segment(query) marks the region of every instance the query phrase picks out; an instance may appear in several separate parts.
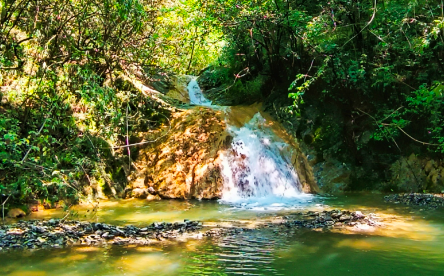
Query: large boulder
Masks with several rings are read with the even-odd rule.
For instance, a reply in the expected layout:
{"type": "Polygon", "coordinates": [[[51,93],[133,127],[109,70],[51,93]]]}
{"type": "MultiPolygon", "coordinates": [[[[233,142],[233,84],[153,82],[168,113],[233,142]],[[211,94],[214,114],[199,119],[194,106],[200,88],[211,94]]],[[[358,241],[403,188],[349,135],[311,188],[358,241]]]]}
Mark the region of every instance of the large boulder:
{"type": "Polygon", "coordinates": [[[15,209],[10,209],[7,214],[8,217],[11,218],[18,218],[26,216],[26,213],[22,210],[18,208],[13,208],[15,209]]]}
{"type": "Polygon", "coordinates": [[[190,101],[189,93],[187,88],[189,83],[192,79],[193,78],[192,76],[184,75],[174,75],[170,77],[170,86],[168,91],[165,96],[171,97],[170,98],[178,100],[185,103],[189,103],[190,101]]]}
{"type": "Polygon", "coordinates": [[[208,199],[220,198],[223,186],[223,179],[220,166],[220,155],[229,145],[230,139],[221,112],[202,107],[198,107],[188,110],[182,110],[172,114],[171,128],[163,138],[141,150],[135,164],[139,171],[135,171],[130,177],[130,189],[134,189],[138,195],[140,191],[147,191],[151,195],[157,195],[163,198],[189,199],[187,198],[208,199]]]}

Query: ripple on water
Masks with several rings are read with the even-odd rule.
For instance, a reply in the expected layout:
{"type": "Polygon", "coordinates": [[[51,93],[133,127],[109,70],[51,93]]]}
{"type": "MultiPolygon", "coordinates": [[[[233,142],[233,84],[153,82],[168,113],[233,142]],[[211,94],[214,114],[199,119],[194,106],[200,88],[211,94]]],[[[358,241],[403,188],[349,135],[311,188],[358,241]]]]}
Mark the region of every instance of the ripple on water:
{"type": "Polygon", "coordinates": [[[191,257],[185,266],[185,275],[197,275],[192,273],[198,273],[212,275],[284,275],[274,267],[275,256],[276,248],[286,247],[286,242],[269,231],[247,231],[240,234],[231,236],[220,237],[211,243],[207,243],[193,252],[190,252],[191,257]]]}

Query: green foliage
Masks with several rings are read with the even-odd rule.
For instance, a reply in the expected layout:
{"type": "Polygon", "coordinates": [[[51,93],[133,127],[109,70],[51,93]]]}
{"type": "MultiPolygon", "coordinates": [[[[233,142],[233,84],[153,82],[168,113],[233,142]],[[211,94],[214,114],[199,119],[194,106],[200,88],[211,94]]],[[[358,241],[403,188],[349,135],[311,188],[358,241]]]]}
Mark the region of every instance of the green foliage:
{"type": "Polygon", "coordinates": [[[229,93],[232,95],[236,95],[235,97],[241,100],[242,103],[247,103],[252,101],[250,100],[259,99],[261,96],[261,90],[263,86],[264,83],[264,79],[260,77],[254,78],[256,79],[246,81],[236,80],[233,86],[229,88],[229,93]]]}
{"type": "Polygon", "coordinates": [[[389,114],[385,114],[384,119],[378,121],[379,128],[374,134],[375,140],[383,140],[383,137],[393,139],[401,135],[406,135],[415,142],[420,144],[429,146],[429,150],[444,153],[444,132],[442,127],[444,122],[443,112],[444,94],[443,96],[444,86],[441,82],[436,82],[430,86],[426,84],[421,85],[419,89],[412,92],[407,95],[405,100],[406,106],[394,111],[389,114]],[[416,138],[407,133],[403,129],[412,124],[414,126],[420,124],[420,132],[415,132],[416,138]]]}
{"type": "Polygon", "coordinates": [[[124,179],[120,163],[125,151],[112,148],[126,142],[126,138],[139,139],[138,133],[162,126],[168,114],[153,101],[137,92],[121,74],[131,74],[144,77],[161,69],[195,75],[208,65],[212,65],[211,74],[207,79],[207,86],[221,86],[211,92],[213,97],[231,104],[241,104],[270,98],[274,111],[301,137],[311,137],[309,142],[321,152],[362,163],[367,156],[383,156],[401,151],[432,154],[444,153],[443,104],[444,15],[440,1],[349,1],[227,0],[191,0],[179,1],[113,0],[98,1],[86,0],[34,0],[12,1],[0,0],[0,85],[2,89],[0,109],[0,192],[13,194],[16,200],[43,199],[54,201],[63,197],[75,198],[86,185],[115,187],[114,178],[124,179]]]}
{"type": "MultiPolygon", "coordinates": [[[[299,104],[303,104],[304,102],[302,98],[305,92],[309,89],[310,85],[311,85],[323,75],[327,66],[330,61],[330,57],[326,57],[324,61],[322,66],[318,69],[316,73],[313,77],[309,76],[306,74],[298,74],[295,80],[290,84],[289,91],[295,90],[297,92],[291,93],[288,96],[293,99],[294,99],[294,106],[299,109],[299,104]],[[303,79],[303,82],[298,87],[298,82],[303,79]]],[[[298,112],[298,116],[300,116],[300,113],[298,112]]]]}
{"type": "MultiPolygon", "coordinates": [[[[36,1],[25,0],[21,1],[0,1],[0,84],[2,88],[0,95],[0,193],[12,195],[8,205],[37,199],[53,202],[63,199],[76,200],[85,194],[98,193],[106,187],[113,194],[122,190],[126,180],[124,164],[128,164],[128,150],[116,147],[130,140],[142,140],[139,133],[159,128],[167,121],[168,113],[153,100],[144,96],[122,76],[123,72],[145,74],[142,68],[156,68],[161,64],[167,64],[160,48],[160,35],[168,28],[159,24],[165,4],[160,1],[130,0],[116,1],[67,0],[59,1],[40,0],[36,1]]],[[[191,71],[202,67],[202,60],[196,60],[188,67],[191,71]]],[[[137,154],[137,149],[131,149],[133,159],[137,154]]],[[[174,29],[171,35],[180,30],[174,29]]]]}
{"type": "Polygon", "coordinates": [[[249,73],[243,78],[251,80],[264,75],[262,94],[269,97],[269,104],[285,124],[295,131],[300,138],[308,137],[320,157],[334,155],[342,161],[362,166],[371,162],[368,171],[387,169],[398,154],[408,155],[412,153],[441,157],[444,142],[442,93],[444,69],[444,16],[441,1],[409,1],[405,0],[387,1],[314,1],[308,2],[277,0],[251,1],[213,1],[205,1],[205,12],[222,31],[226,42],[223,52],[222,64],[232,69],[230,75],[247,68],[249,73]],[[285,103],[282,99],[288,95],[290,99],[285,103]]]}
{"type": "Polygon", "coordinates": [[[186,0],[184,1],[174,1],[162,9],[158,18],[158,24],[163,27],[157,29],[154,35],[153,47],[157,53],[154,57],[156,66],[179,73],[188,74],[197,74],[217,58],[223,42],[220,40],[221,32],[213,23],[213,19],[204,15],[203,9],[207,3],[199,0],[186,0]]]}

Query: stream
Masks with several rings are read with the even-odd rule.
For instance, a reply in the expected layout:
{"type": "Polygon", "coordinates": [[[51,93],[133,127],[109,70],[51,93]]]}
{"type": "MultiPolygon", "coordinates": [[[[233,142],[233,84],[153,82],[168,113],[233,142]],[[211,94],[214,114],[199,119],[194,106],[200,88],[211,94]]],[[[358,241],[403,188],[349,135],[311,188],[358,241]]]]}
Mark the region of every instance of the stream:
{"type": "MultiPolygon", "coordinates": [[[[254,228],[255,224],[272,219],[278,215],[290,214],[298,210],[319,210],[332,208],[361,210],[366,213],[371,212],[388,219],[390,223],[376,231],[353,233],[342,230],[320,231],[305,229],[293,229],[282,234],[271,229],[250,230],[236,235],[211,238],[203,238],[164,242],[150,246],[71,247],[59,249],[27,251],[16,250],[6,253],[0,253],[0,275],[158,275],[444,275],[444,210],[422,211],[417,208],[383,202],[382,196],[377,194],[350,194],[336,197],[314,197],[312,202],[305,202],[298,208],[267,210],[248,209],[214,201],[158,201],[130,200],[101,202],[97,212],[92,211],[92,206],[81,206],[77,208],[79,218],[121,225],[129,224],[143,226],[156,221],[174,222],[186,219],[201,219],[208,225],[215,224],[229,226],[241,223],[246,228],[254,228]]],[[[46,218],[61,218],[65,214],[60,210],[51,210],[33,214],[29,219],[46,218]]]]}
{"type": "MultiPolygon", "coordinates": [[[[103,201],[95,205],[81,205],[74,208],[74,219],[102,222],[118,225],[134,225],[140,227],[156,222],[180,222],[186,219],[203,221],[205,226],[239,227],[245,230],[239,233],[214,237],[195,237],[171,241],[167,240],[149,246],[119,246],[109,245],[100,247],[78,246],[54,249],[0,251],[0,275],[160,275],[444,275],[444,210],[428,210],[384,202],[382,194],[346,194],[338,196],[316,196],[303,193],[298,175],[291,163],[291,149],[282,130],[265,114],[258,112],[259,107],[223,107],[213,106],[202,95],[196,81],[192,81],[189,85],[191,103],[220,109],[226,112],[229,131],[233,137],[232,149],[223,156],[224,187],[222,197],[220,201],[176,200],[149,201],[136,199],[103,201]],[[359,210],[365,213],[373,213],[384,221],[384,226],[357,231],[335,228],[330,230],[292,229],[277,232],[277,228],[256,227],[297,212],[330,210],[333,209],[359,210]]],[[[62,218],[65,214],[61,209],[34,212],[26,219],[39,219],[62,218]]]]}

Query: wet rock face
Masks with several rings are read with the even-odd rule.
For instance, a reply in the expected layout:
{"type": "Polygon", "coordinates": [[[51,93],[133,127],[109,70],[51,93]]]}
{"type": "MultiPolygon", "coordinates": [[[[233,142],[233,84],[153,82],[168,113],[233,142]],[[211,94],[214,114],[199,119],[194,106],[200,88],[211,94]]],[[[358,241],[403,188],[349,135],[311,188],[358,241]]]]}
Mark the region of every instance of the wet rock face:
{"type": "Polygon", "coordinates": [[[391,202],[397,204],[401,204],[424,207],[430,209],[440,208],[444,207],[444,194],[431,194],[409,193],[403,193],[405,194],[400,194],[388,195],[383,198],[387,202],[391,202]]]}
{"type": "Polygon", "coordinates": [[[316,179],[321,190],[328,193],[333,193],[343,192],[345,188],[349,186],[350,182],[351,170],[344,164],[336,160],[332,159],[327,159],[327,160],[316,164],[313,168],[316,179]]]}
{"type": "Polygon", "coordinates": [[[189,93],[187,88],[188,84],[192,79],[192,77],[191,76],[183,75],[172,75],[170,79],[170,86],[168,91],[165,96],[171,97],[170,98],[178,100],[185,103],[189,103],[190,101],[189,93]]]}
{"type": "Polygon", "coordinates": [[[209,199],[220,198],[223,186],[223,179],[221,175],[220,160],[220,155],[229,145],[229,137],[226,131],[226,125],[220,112],[205,107],[197,107],[192,109],[174,113],[171,122],[171,128],[165,137],[141,150],[135,165],[140,170],[134,171],[130,178],[130,188],[134,197],[145,198],[151,195],[156,195],[162,198],[189,199],[187,198],[209,199]]]}
{"type": "Polygon", "coordinates": [[[441,160],[430,160],[419,157],[413,154],[408,157],[403,157],[391,165],[390,170],[392,177],[387,185],[394,187],[400,192],[419,192],[425,190],[432,193],[442,193],[444,190],[444,162],[441,160]]]}

